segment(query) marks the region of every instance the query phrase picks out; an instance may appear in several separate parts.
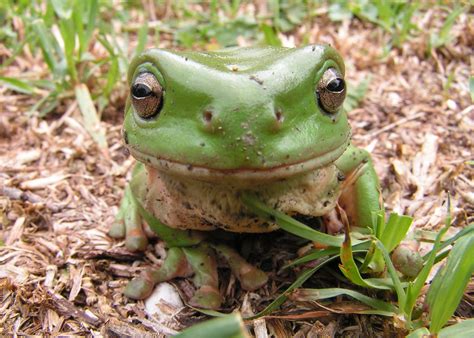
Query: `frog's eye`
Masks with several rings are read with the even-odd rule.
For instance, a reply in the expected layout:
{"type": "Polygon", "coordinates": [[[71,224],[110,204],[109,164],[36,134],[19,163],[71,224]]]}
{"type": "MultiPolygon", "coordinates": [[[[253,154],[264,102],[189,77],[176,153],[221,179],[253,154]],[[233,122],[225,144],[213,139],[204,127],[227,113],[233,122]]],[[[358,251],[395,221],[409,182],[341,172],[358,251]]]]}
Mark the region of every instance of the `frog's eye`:
{"type": "Polygon", "coordinates": [[[131,97],[132,103],[138,115],[143,118],[149,118],[158,114],[161,108],[163,99],[163,89],[154,75],[149,72],[143,72],[136,77],[131,87],[131,97]]]}
{"type": "Polygon", "coordinates": [[[346,87],[345,82],[341,74],[337,70],[333,68],[328,68],[325,72],[322,77],[317,86],[317,95],[319,103],[326,112],[331,113],[335,113],[339,110],[342,105],[346,95],[346,87]]]}

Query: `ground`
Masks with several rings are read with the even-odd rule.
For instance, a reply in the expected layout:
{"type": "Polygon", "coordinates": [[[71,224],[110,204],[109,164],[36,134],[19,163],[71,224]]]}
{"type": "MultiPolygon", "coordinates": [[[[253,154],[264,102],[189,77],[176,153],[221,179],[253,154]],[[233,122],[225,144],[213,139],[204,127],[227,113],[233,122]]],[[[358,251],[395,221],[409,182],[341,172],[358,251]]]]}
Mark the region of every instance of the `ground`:
{"type": "MultiPolygon", "coordinates": [[[[0,334],[104,334],[139,335],[154,332],[169,334],[205,317],[188,308],[177,312],[166,324],[146,315],[143,302],[130,301],[121,294],[125,284],[144,267],[162,262],[164,244],[155,239],[145,254],[134,254],[125,250],[123,242],[111,240],[106,233],[114,218],[134,161],[126,152],[120,136],[122,115],[126,93],[125,86],[119,86],[103,114],[101,125],[107,136],[107,149],[100,149],[84,127],[76,103],[67,97],[57,109],[43,118],[26,112],[34,102],[32,97],[0,87],[0,235],[4,243],[0,248],[0,286],[2,293],[0,300],[0,334]]],[[[347,76],[353,89],[364,79],[370,80],[365,97],[349,114],[355,144],[370,151],[380,178],[387,210],[414,216],[413,228],[437,230],[444,224],[448,193],[452,199],[453,233],[473,221],[473,166],[467,162],[473,157],[474,108],[469,92],[474,34],[473,18],[463,13],[452,28],[450,44],[428,51],[429,32],[440,28],[447,13],[437,8],[419,14],[417,21],[422,30],[399,47],[387,48],[392,36],[372,24],[354,19],[335,24],[324,14],[282,37],[286,45],[302,45],[302,35],[309,36],[307,43],[330,43],[342,54],[347,66],[347,76]]],[[[317,333],[344,335],[361,333],[365,336],[389,335],[395,328],[380,317],[338,314],[348,307],[343,300],[321,307],[316,304],[287,304],[276,315],[253,323],[257,337],[264,327],[276,336],[310,336],[317,333]]],[[[294,275],[280,275],[271,270],[271,284],[255,293],[244,293],[230,276],[221,291],[226,294],[225,308],[256,312],[277,295],[294,275]]],[[[2,75],[10,76],[27,72],[46,72],[39,56],[26,52],[2,71],[2,75]]],[[[473,287],[471,283],[456,315],[472,318],[473,287]]],[[[186,299],[192,286],[190,282],[183,280],[174,283],[186,299]]],[[[270,265],[274,268],[295,254],[278,251],[279,255],[270,265]]],[[[160,44],[166,47],[170,43],[163,40],[160,44]]]]}

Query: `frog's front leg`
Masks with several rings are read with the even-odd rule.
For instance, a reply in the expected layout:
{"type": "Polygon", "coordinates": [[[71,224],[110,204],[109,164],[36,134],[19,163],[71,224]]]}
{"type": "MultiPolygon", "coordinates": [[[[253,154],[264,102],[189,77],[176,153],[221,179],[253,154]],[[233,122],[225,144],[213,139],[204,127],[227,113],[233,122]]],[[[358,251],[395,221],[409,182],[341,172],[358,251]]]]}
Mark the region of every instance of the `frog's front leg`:
{"type": "Polygon", "coordinates": [[[370,154],[364,150],[350,145],[340,158],[336,162],[336,166],[344,173],[345,178],[339,203],[345,211],[349,219],[349,223],[353,226],[364,227],[374,227],[372,216],[372,212],[376,211],[383,210],[383,205],[378,177],[373,166],[370,154]]]}
{"type": "MultiPolygon", "coordinates": [[[[160,268],[151,268],[132,280],[125,289],[125,295],[133,299],[143,299],[148,297],[157,283],[180,277],[187,277],[194,276],[193,280],[197,290],[189,303],[197,307],[215,309],[219,307],[222,301],[218,286],[218,275],[215,254],[219,254],[228,264],[241,283],[242,288],[246,290],[254,290],[267,283],[267,275],[262,271],[246,262],[236,251],[223,244],[207,245],[203,232],[177,229],[169,227],[164,224],[144,208],[140,201],[146,200],[147,188],[147,173],[143,166],[139,164],[135,169],[130,184],[126,191],[120,210],[122,219],[130,218],[141,224],[142,217],[151,229],[165,242],[169,248],[167,256],[160,268]]],[[[127,239],[130,232],[126,231],[127,239]]]]}
{"type": "Polygon", "coordinates": [[[142,219],[137,207],[131,191],[130,186],[126,187],[119,209],[119,211],[108,233],[110,237],[120,239],[125,238],[125,244],[127,249],[134,252],[137,251],[144,251],[148,244],[148,239],[142,228],[142,219]]]}

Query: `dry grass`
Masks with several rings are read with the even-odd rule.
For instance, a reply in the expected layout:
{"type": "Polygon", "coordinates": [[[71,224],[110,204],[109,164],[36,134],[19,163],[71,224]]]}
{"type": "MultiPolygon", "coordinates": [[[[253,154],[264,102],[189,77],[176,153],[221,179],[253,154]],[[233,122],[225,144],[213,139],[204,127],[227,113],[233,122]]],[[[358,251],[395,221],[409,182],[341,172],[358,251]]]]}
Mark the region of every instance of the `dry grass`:
{"type": "MultiPolygon", "coordinates": [[[[0,88],[0,235],[5,245],[0,247],[0,314],[0,334],[63,334],[86,335],[93,334],[144,335],[151,332],[170,333],[194,321],[199,315],[188,309],[179,311],[165,323],[147,316],[142,302],[131,302],[122,295],[123,286],[145,266],[160,261],[161,241],[151,246],[144,256],[127,252],[122,242],[114,242],[105,234],[113,220],[134,159],[127,155],[120,138],[124,91],[119,92],[104,116],[103,125],[107,131],[108,152],[101,152],[81,124],[77,106],[67,104],[44,120],[24,113],[33,102],[30,97],[0,88]]],[[[323,17],[299,29],[287,42],[299,44],[300,37],[309,29],[312,42],[331,43],[341,52],[347,64],[349,80],[354,83],[368,76],[372,77],[367,95],[359,108],[350,113],[355,143],[371,151],[382,185],[387,209],[415,217],[414,226],[421,229],[439,229],[445,220],[447,191],[452,195],[454,231],[473,221],[473,168],[465,163],[473,157],[474,106],[470,98],[468,84],[474,39],[473,17],[463,14],[452,29],[453,43],[425,56],[427,36],[423,33],[382,58],[383,50],[389,38],[380,28],[355,20],[337,26],[323,17]]],[[[394,324],[380,318],[352,315],[339,315],[336,307],[323,308],[307,307],[308,315],[261,319],[254,323],[256,333],[266,328],[279,337],[295,334],[299,337],[321,334],[389,335],[394,324]]],[[[232,281],[224,290],[228,296],[227,306],[251,312],[277,292],[277,282],[256,293],[243,293],[232,281]]],[[[26,72],[45,72],[39,57],[25,53],[5,70],[10,75],[26,72]]],[[[423,30],[440,25],[443,14],[431,9],[417,19],[423,30]]],[[[458,314],[472,316],[473,289],[470,285],[458,314]]],[[[189,285],[182,281],[177,284],[185,296],[189,285]]],[[[291,314],[295,307],[289,304],[280,315],[291,314]]],[[[344,309],[344,303],[338,303],[339,309],[344,309]]]]}

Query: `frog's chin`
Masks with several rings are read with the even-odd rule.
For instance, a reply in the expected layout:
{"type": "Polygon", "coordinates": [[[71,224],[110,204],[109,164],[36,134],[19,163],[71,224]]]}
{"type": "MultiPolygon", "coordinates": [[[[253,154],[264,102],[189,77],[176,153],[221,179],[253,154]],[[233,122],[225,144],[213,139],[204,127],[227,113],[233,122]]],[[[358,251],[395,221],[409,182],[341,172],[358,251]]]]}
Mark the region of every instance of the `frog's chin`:
{"type": "Polygon", "coordinates": [[[286,164],[279,166],[263,168],[218,169],[190,164],[185,164],[170,160],[155,157],[138,151],[132,148],[129,148],[131,155],[147,166],[168,174],[185,178],[218,183],[233,183],[241,185],[251,185],[289,178],[330,165],[343,154],[349,144],[346,142],[337,148],[312,158],[295,163],[286,164]]]}

